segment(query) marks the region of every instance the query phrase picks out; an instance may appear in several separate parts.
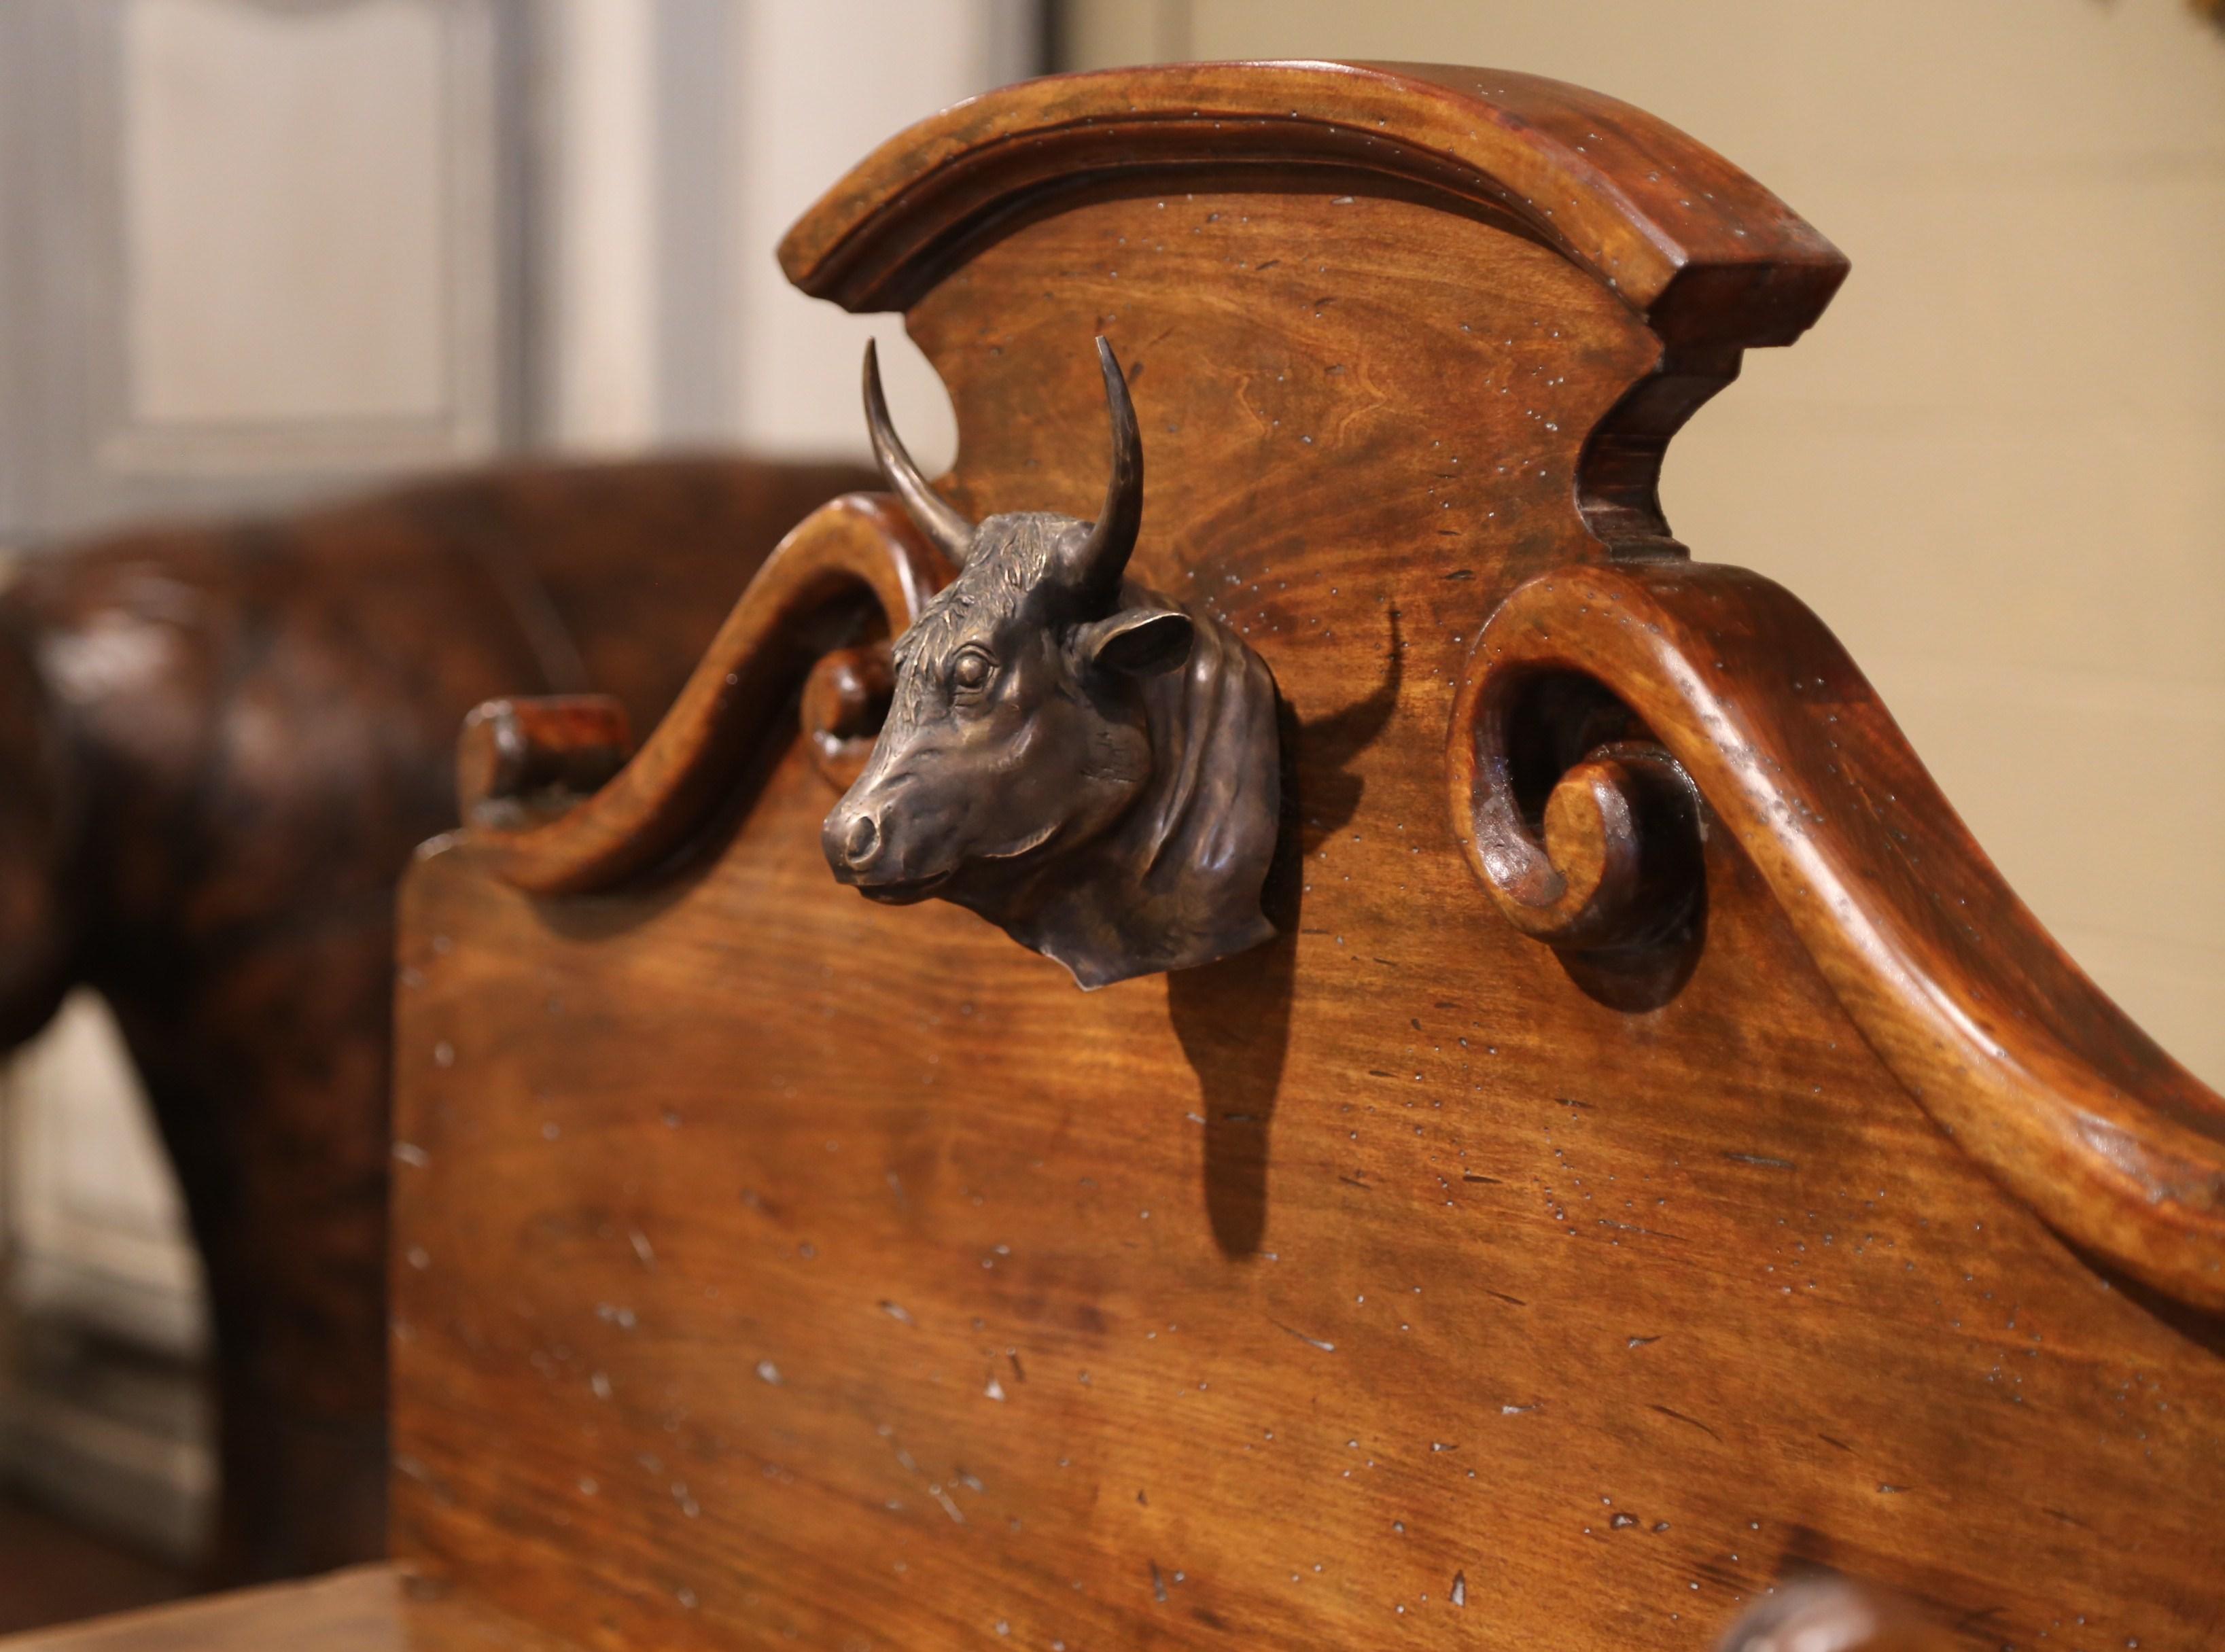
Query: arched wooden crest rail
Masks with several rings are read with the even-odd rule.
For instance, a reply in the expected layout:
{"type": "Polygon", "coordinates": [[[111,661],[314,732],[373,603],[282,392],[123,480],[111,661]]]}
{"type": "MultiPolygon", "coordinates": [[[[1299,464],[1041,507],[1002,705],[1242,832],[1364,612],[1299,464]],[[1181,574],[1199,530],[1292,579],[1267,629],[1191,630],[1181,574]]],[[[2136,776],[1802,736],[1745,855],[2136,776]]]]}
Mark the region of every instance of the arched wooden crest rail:
{"type": "MultiPolygon", "coordinates": [[[[584,1643],[711,1646],[785,1631],[812,1643],[1206,1644],[1698,1646],[1784,1577],[1818,1565],[1880,1577],[1979,1643],[2199,1646],[2221,1622],[2221,1105],[2109,1006],[2007,892],[1822,623],[1766,580],[1685,559],[1654,494],[1666,440],[1753,346],[1792,342],[1845,275],[1830,244],[1727,161],[1633,108],[1560,84],[1486,70],[1310,63],[1205,66],[1052,79],[977,98],[890,141],[794,229],[782,256],[800,286],[855,308],[901,307],[956,403],[961,458],[941,488],[961,511],[1091,510],[1104,483],[1093,336],[1113,340],[1142,415],[1148,484],[1136,575],[1221,617],[1270,661],[1285,698],[1286,857],[1269,889],[1282,940],[1214,966],[1081,997],[1055,968],[954,910],[868,908],[827,877],[815,835],[874,677],[873,632],[900,627],[942,576],[886,501],[850,500],[802,525],[731,621],[672,719],[593,797],[540,824],[483,781],[477,826],[420,863],[405,908],[400,1230],[424,1258],[399,1271],[400,1546],[429,1572],[584,1643]],[[806,743],[783,708],[827,652],[806,743]]],[[[489,720],[471,775],[561,776],[567,742],[617,753],[592,714],[489,720]]]]}
{"type": "MultiPolygon", "coordinates": [[[[1474,864],[1518,922],[1529,907],[1522,880],[1547,875],[1497,754],[1477,761],[1477,705],[1503,709],[1524,666],[1554,665],[1616,688],[1650,724],[1675,716],[1673,751],[1731,827],[1765,866],[1797,929],[1872,1043],[1936,1117],[2011,1189],[2068,1235],[2169,1294],[2208,1309],[2225,1309],[2225,1104],[2152,1046],[2062,954],[1976,848],[1853,665],[1797,604],[1754,576],[1714,570],[1646,573],[1606,593],[1582,581],[1522,591],[1471,661],[1450,742],[1454,809],[1494,818],[1474,864]],[[1708,674],[1727,624],[1749,650],[1734,688],[1708,674]],[[1641,645],[1693,604],[1680,652],[1641,645]],[[1826,815],[1818,807],[1824,787],[1848,800],[1826,815]],[[1768,724],[1765,749],[1741,725],[1768,724]]],[[[1041,82],[1016,117],[1011,97],[964,105],[878,150],[783,244],[784,265],[804,288],[860,309],[900,305],[1011,218],[1086,183],[1107,156],[1146,174],[1246,165],[1355,170],[1439,194],[1462,211],[1504,211],[1621,295],[1665,341],[1715,351],[1791,341],[1831,296],[1846,264],[1820,236],[1709,152],[1633,110],[1533,77],[1412,67],[1382,72],[1303,63],[1249,77],[1208,67],[1160,74],[1110,107],[1089,77],[1041,82]]],[[[719,769],[718,743],[680,733],[767,644],[737,624],[722,636],[669,731],[611,792],[567,821],[514,840],[512,879],[528,889],[589,888],[651,854],[586,846],[650,839],[635,824],[650,794],[685,790],[697,769],[719,769]]],[[[1671,408],[1678,422],[1698,401],[1680,375],[1655,370],[1616,407],[1585,447],[1576,480],[1588,525],[1642,523],[1641,548],[1658,553],[1666,535],[1652,490],[1671,408]]],[[[771,602],[771,585],[830,545],[855,560],[877,522],[846,504],[771,568],[747,613],[771,602]]],[[[733,699],[741,725],[763,719],[763,692],[733,699]]],[[[882,604],[902,630],[916,584],[882,604]]],[[[1736,356],[1713,358],[1727,379],[1736,356]]]]}

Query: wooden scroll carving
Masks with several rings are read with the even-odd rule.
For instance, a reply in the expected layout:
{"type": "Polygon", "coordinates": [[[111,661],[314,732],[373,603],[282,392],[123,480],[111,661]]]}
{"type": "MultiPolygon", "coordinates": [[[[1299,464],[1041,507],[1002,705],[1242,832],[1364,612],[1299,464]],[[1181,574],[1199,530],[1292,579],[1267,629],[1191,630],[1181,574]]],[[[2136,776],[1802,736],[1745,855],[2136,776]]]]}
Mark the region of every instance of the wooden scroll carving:
{"type": "Polygon", "coordinates": [[[1142,523],[1143,452],[1133,408],[1117,360],[1101,335],[1095,343],[1113,426],[1113,462],[1105,503],[1093,523],[1050,513],[1011,513],[969,524],[931,491],[891,427],[872,345],[865,352],[865,405],[875,451],[891,488],[960,572],[896,643],[893,712],[862,773],[824,823],[823,849],[837,879],[888,905],[940,896],[974,911],[1068,969],[1085,990],[1143,974],[1204,965],[1265,942],[1276,933],[1258,905],[1278,833],[1279,768],[1274,681],[1264,662],[1223,623],[1123,579],[1142,523]]]}
{"type": "Polygon", "coordinates": [[[1921,1104],[2003,1184],[2070,1238],[2184,1302],[2225,1310],[2225,1103],[2164,1054],[2080,972],[2007,887],[1924,769],[1867,680],[1815,615],[1778,586],[1743,569],[1678,561],[1557,570],[1514,591],[1478,636],[1453,710],[1448,766],[1455,834],[1501,911],[1518,929],[1561,950],[1573,973],[1607,998],[1670,986],[1697,929],[1699,858],[1684,775],[1766,879],[1810,954],[1871,1044],[1921,1104]]]}
{"type": "Polygon", "coordinates": [[[868,674],[874,653],[851,642],[860,626],[860,598],[869,598],[891,633],[905,629],[951,573],[946,558],[920,536],[891,499],[851,494],[821,507],[782,541],[745,590],[669,714],[607,783],[546,820],[523,824],[490,804],[510,801],[495,782],[498,766],[474,754],[500,728],[516,745],[506,772],[529,778],[608,765],[615,733],[608,721],[568,707],[544,710],[521,720],[510,708],[483,708],[460,754],[466,813],[497,857],[501,876],[517,888],[548,895],[606,888],[675,852],[719,806],[749,752],[765,737],[772,710],[809,673],[805,713],[829,720],[808,731],[823,764],[837,764],[872,697],[868,674]]]}
{"type": "Polygon", "coordinates": [[[814,761],[827,781],[839,791],[846,791],[864,770],[893,693],[894,667],[890,642],[884,638],[873,643],[832,651],[813,666],[804,690],[800,712],[814,761]]]}

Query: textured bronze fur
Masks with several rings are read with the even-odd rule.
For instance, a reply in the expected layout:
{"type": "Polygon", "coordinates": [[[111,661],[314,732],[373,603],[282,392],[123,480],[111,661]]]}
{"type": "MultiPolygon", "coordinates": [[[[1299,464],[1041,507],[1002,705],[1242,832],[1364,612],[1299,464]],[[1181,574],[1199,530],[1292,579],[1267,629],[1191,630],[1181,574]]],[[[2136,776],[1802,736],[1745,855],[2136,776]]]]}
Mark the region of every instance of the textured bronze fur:
{"type": "Polygon", "coordinates": [[[1102,339],[1098,345],[1113,429],[1113,475],[1097,523],[1049,513],[1010,513],[967,525],[932,494],[890,428],[871,352],[866,365],[867,418],[884,472],[922,529],[963,566],[896,644],[894,693],[887,721],[864,771],[826,821],[822,845],[836,877],[875,900],[897,904],[938,896],[969,908],[1068,968],[1085,990],[1142,974],[1201,965],[1272,938],[1259,898],[1278,835],[1279,770],[1275,685],[1264,662],[1220,622],[1122,579],[1141,524],[1142,455],[1135,417],[1117,361],[1102,339]]]}

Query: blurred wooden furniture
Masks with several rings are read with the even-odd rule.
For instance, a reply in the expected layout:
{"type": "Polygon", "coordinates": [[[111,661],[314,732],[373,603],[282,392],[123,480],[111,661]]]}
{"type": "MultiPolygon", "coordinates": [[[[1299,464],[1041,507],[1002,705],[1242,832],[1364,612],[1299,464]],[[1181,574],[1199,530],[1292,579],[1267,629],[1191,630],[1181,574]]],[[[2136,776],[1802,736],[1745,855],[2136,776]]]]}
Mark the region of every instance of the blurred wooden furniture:
{"type": "MultiPolygon", "coordinates": [[[[825,756],[870,720],[868,627],[903,631],[948,570],[891,500],[841,500],[797,528],[745,592],[664,721],[615,778],[568,808],[556,782],[526,812],[488,780],[473,830],[436,844],[403,885],[396,1077],[395,1551],[423,1600],[370,1581],[389,1641],[485,1631],[591,1648],[1361,1645],[1767,1646],[1752,1609],[1816,1571],[1873,1578],[1933,1626],[1870,1644],[2202,1648],[2225,1627],[2224,1107],[2121,1019],[2003,888],[1829,631],[1778,588],[1689,557],[1660,516],[1654,481],[1669,437],[1755,345],[1790,344],[1821,313],[1847,268],[1826,241],[1729,163],[1632,108],[1566,85],[1492,70],[1303,63],[1144,70],[1032,83],[962,105],[891,141],[796,226],[783,257],[801,286],[856,308],[899,307],[951,389],[964,440],[941,496],[963,516],[1093,510],[1106,489],[1094,334],[1113,341],[1141,419],[1145,503],[1131,578],[1211,611],[1265,660],[1283,699],[1283,852],[1267,887],[1275,942],[1208,966],[1077,993],[1066,971],[949,905],[872,906],[833,882],[819,838],[841,778],[825,756]]],[[[479,775],[593,773],[609,726],[579,703],[503,712],[523,756],[479,775]]],[[[280,1600],[257,1632],[346,1646],[280,1600]]]]}
{"type": "Polygon", "coordinates": [[[0,608],[0,1038],[13,1045],[38,1030],[69,985],[89,982],[113,1004],[181,1176],[211,1289],[217,1339],[224,1492],[217,1571],[230,1578],[297,1574],[384,1550],[384,1278],[393,887],[415,845],[457,821],[452,760],[456,724],[473,704],[499,692],[601,689],[646,727],[672,699],[727,607],[782,531],[859,477],[850,469],[706,459],[482,472],[278,519],[132,533],[27,556],[0,608]]]}

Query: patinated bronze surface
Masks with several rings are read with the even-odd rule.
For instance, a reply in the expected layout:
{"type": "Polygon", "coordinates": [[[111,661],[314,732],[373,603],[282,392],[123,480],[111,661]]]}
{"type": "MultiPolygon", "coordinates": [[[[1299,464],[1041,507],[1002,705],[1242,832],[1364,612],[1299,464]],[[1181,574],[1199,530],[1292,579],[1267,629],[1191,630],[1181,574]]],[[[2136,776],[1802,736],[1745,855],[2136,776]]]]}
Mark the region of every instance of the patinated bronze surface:
{"type": "Polygon", "coordinates": [[[1826,1573],[1791,1580],[1768,1593],[1715,1643],[1715,1652],[1956,1652],[1998,1638],[1985,1634],[1982,1624],[1968,1625],[1979,1632],[1966,1638],[1913,1603],[1843,1576],[1826,1573]]]}
{"type": "Polygon", "coordinates": [[[1107,340],[1095,340],[1112,427],[1112,475],[1095,523],[1044,511],[998,514],[973,526],[932,491],[891,429],[870,344],[864,378],[869,431],[884,474],[920,527],[960,569],[894,646],[894,685],[886,721],[863,772],[825,821],[822,845],[836,877],[872,900],[901,905],[938,896],[979,914],[1024,945],[1063,964],[1086,990],[1146,973],[1198,966],[1265,943],[1276,933],[1259,905],[1279,831],[1280,767],[1274,680],[1261,658],[1201,605],[1182,606],[1123,577],[1142,529],[1142,440],[1124,376],[1107,340]]]}

